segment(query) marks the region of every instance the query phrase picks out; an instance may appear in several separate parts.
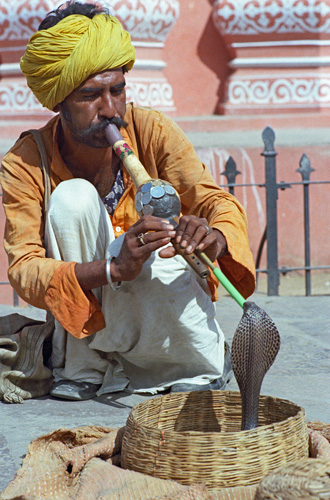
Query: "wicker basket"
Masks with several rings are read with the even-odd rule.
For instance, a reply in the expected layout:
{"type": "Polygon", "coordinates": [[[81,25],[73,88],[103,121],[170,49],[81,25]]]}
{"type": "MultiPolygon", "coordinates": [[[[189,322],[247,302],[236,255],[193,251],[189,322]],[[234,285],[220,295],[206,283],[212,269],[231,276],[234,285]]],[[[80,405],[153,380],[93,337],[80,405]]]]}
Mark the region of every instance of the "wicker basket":
{"type": "Polygon", "coordinates": [[[285,464],[292,463],[308,455],[308,437],[304,410],[289,401],[261,395],[259,406],[259,428],[247,431],[240,431],[241,421],[241,402],[239,392],[221,391],[198,392],[172,393],[140,403],[132,409],[128,418],[122,445],[122,467],[164,479],[171,479],[186,485],[203,482],[210,489],[214,489],[255,484],[268,473],[285,464]]]}

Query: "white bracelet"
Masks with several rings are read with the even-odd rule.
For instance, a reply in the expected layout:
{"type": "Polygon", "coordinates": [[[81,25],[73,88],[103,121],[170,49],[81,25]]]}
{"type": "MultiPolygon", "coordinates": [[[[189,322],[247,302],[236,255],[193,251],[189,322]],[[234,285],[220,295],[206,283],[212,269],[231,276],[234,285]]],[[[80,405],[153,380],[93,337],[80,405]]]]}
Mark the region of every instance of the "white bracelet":
{"type": "Polygon", "coordinates": [[[106,277],[108,283],[111,287],[112,289],[116,291],[117,290],[121,287],[121,283],[123,282],[119,281],[114,283],[112,280],[111,275],[110,268],[111,260],[115,257],[110,255],[106,261],[105,269],[106,277]]]}

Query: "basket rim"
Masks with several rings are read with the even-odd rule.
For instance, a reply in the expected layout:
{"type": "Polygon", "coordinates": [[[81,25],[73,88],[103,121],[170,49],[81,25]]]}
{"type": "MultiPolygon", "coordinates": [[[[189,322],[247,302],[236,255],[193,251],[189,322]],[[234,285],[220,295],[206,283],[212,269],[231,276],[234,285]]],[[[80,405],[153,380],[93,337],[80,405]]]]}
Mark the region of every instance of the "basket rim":
{"type": "MultiPolygon", "coordinates": [[[[297,409],[297,413],[279,421],[263,425],[259,425],[254,429],[234,431],[226,431],[226,436],[230,437],[238,433],[242,436],[253,433],[274,429],[274,426],[282,424],[286,424],[294,419],[306,417],[305,409],[289,400],[264,394],[260,394],[260,398],[268,399],[269,398],[277,402],[287,403],[297,409]]],[[[188,392],[170,393],[153,398],[151,398],[136,405],[132,408],[127,420],[133,417],[136,422],[135,411],[147,404],[159,399],[164,398],[171,399],[169,398],[181,394],[188,394],[188,392]]],[[[178,435],[185,435],[206,436],[204,435],[213,436],[211,435],[217,436],[221,433],[217,432],[210,432],[191,430],[184,431],[164,430],[167,435],[172,433],[178,435]]],[[[217,393],[225,393],[229,395],[240,395],[240,391],[228,391],[224,390],[212,391],[199,391],[199,393],[204,393],[208,392],[217,393]]],[[[162,431],[161,428],[146,424],[138,423],[139,429],[153,430],[153,431],[157,430],[162,431]]]]}

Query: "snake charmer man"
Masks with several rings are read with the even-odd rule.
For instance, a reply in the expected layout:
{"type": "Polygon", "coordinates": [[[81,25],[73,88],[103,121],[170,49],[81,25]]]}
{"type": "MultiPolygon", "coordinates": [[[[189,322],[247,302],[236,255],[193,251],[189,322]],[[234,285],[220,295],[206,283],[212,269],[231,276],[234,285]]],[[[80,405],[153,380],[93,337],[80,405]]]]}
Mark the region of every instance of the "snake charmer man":
{"type": "Polygon", "coordinates": [[[198,158],[192,145],[174,121],[159,111],[137,107],[125,100],[125,73],[133,68],[136,53],[129,35],[116,18],[100,5],[70,1],[47,15],[29,41],[20,65],[29,87],[43,106],[57,113],[40,130],[50,168],[51,196],[44,214],[44,183],[37,144],[30,133],[21,137],[2,160],[1,181],[6,218],[5,245],[9,260],[9,282],[24,301],[36,307],[50,311],[55,319],[51,356],[48,362],[55,378],[50,394],[59,398],[79,400],[119,391],[154,394],[165,390],[177,391],[223,389],[229,379],[230,359],[223,333],[215,318],[216,280],[211,276],[201,280],[170,243],[174,240],[189,256],[197,247],[219,266],[245,298],[253,293],[255,285],[255,270],[248,242],[246,213],[236,198],[218,186],[205,166],[198,158]],[[105,128],[111,123],[115,124],[151,177],[167,180],[180,193],[181,217],[176,229],[168,220],[150,215],[138,216],[134,203],[136,188],[105,136],[105,128]]]}

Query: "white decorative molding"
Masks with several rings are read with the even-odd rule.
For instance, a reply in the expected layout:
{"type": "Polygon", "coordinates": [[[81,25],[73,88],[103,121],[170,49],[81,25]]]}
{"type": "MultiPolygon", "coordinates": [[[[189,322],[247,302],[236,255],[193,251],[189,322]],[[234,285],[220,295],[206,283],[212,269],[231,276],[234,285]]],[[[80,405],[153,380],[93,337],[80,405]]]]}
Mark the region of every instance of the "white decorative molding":
{"type": "MultiPolygon", "coordinates": [[[[171,85],[163,78],[129,78],[128,76],[126,89],[127,101],[133,102],[138,106],[147,106],[166,111],[175,111],[175,107],[173,97],[173,91],[171,85]]],[[[0,85],[0,112],[14,114],[25,114],[35,112],[39,113],[42,112],[49,113],[48,109],[42,107],[33,94],[24,82],[10,82],[3,81],[0,85]]]]}
{"type": "Polygon", "coordinates": [[[166,63],[165,62],[161,60],[151,59],[136,59],[134,66],[135,70],[139,69],[144,70],[148,70],[161,71],[166,67],[166,63]]]}
{"type": "Polygon", "coordinates": [[[143,41],[139,40],[132,40],[132,44],[137,48],[139,47],[151,49],[154,48],[164,48],[165,44],[164,42],[143,41]]]}
{"type": "Polygon", "coordinates": [[[0,75],[4,75],[2,76],[9,75],[20,75],[22,74],[19,63],[6,63],[4,64],[0,64],[0,75]]]}
{"type": "Polygon", "coordinates": [[[278,108],[296,111],[317,108],[330,108],[330,57],[328,48],[330,48],[330,0],[214,0],[212,14],[214,24],[231,49],[232,59],[227,63],[231,70],[226,83],[226,96],[224,102],[219,104],[220,113],[235,112],[242,110],[255,110],[266,113],[276,113],[278,108]]]}
{"type": "Polygon", "coordinates": [[[29,39],[33,33],[37,30],[40,22],[46,15],[50,11],[57,7],[61,2],[53,0],[0,0],[0,41],[11,41],[29,39]]]}
{"type": "MultiPolygon", "coordinates": [[[[164,42],[179,16],[180,10],[179,0],[108,0],[99,2],[103,5],[108,8],[111,13],[120,19],[126,30],[130,32],[132,39],[149,40],[157,41],[160,45],[164,42]]],[[[40,22],[46,15],[49,11],[53,10],[65,1],[57,0],[0,0],[0,41],[27,40],[38,28],[40,22]]]]}
{"type": "Polygon", "coordinates": [[[308,78],[304,77],[279,77],[276,79],[259,78],[233,79],[228,83],[228,97],[227,104],[240,106],[249,105],[299,105],[330,104],[330,78],[328,74],[323,77],[321,76],[308,78]]]}
{"type": "Polygon", "coordinates": [[[42,107],[30,90],[24,82],[16,83],[9,83],[3,82],[0,86],[0,112],[21,113],[46,111],[49,113],[49,111],[42,107]]]}
{"type": "Polygon", "coordinates": [[[257,57],[235,58],[229,62],[229,66],[234,69],[239,68],[286,68],[291,67],[289,68],[309,67],[307,68],[316,67],[330,67],[330,57],[325,56],[321,56],[307,57],[301,56],[303,57],[257,57]]]}
{"type": "Polygon", "coordinates": [[[330,0],[324,0],[216,0],[213,7],[213,19],[216,27],[222,34],[233,35],[276,34],[296,33],[330,34],[330,0]]]}
{"type": "Polygon", "coordinates": [[[160,42],[164,42],[179,16],[180,10],[180,5],[178,0],[113,0],[110,4],[113,12],[120,20],[133,39],[152,40],[156,40],[160,42]]]}
{"type": "Polygon", "coordinates": [[[262,48],[277,47],[284,48],[300,46],[307,47],[305,46],[314,47],[326,47],[330,46],[330,40],[316,40],[318,39],[307,40],[301,39],[303,40],[284,40],[274,41],[276,40],[268,41],[241,42],[235,42],[230,45],[234,48],[262,48]]]}
{"type": "Polygon", "coordinates": [[[165,78],[136,78],[127,76],[126,97],[128,102],[133,102],[138,106],[146,106],[155,108],[159,110],[168,112],[176,110],[173,98],[173,91],[172,87],[165,78]]]}

